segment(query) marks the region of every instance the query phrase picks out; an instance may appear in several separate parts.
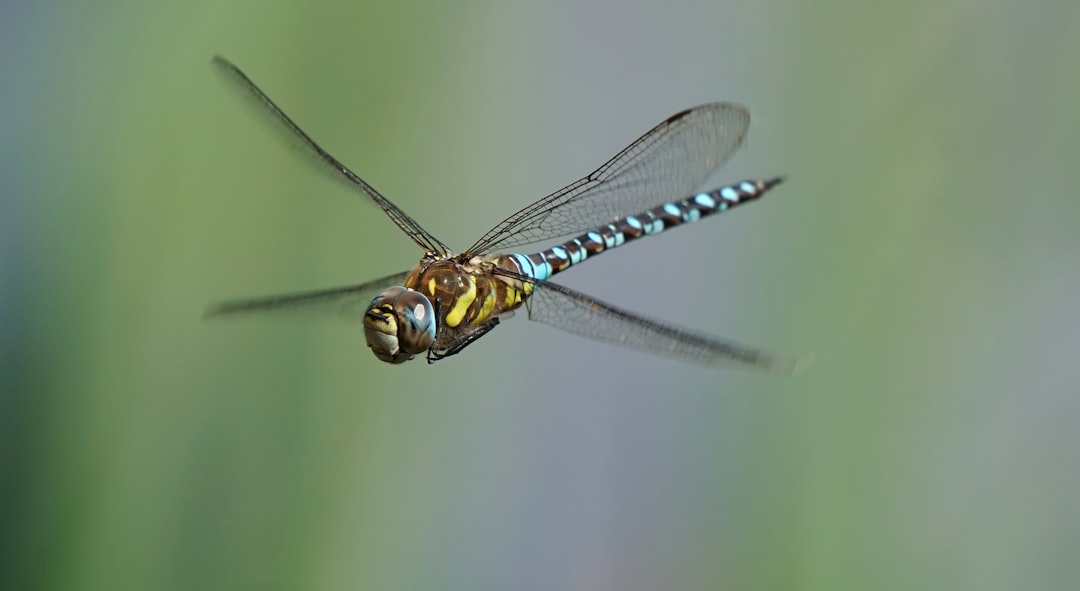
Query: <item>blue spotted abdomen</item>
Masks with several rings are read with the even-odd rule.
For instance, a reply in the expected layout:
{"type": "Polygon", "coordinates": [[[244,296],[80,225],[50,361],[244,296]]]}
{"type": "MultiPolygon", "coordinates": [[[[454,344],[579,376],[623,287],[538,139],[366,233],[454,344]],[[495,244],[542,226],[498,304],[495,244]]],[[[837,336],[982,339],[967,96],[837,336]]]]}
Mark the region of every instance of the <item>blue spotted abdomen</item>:
{"type": "Polygon", "coordinates": [[[722,187],[713,191],[700,193],[682,200],[665,203],[639,214],[623,217],[607,225],[535,254],[518,254],[504,255],[499,258],[518,267],[521,274],[539,280],[546,280],[555,274],[598,254],[644,236],[656,234],[675,226],[696,221],[705,217],[757,199],[782,181],[782,176],[766,180],[750,180],[722,187]]]}

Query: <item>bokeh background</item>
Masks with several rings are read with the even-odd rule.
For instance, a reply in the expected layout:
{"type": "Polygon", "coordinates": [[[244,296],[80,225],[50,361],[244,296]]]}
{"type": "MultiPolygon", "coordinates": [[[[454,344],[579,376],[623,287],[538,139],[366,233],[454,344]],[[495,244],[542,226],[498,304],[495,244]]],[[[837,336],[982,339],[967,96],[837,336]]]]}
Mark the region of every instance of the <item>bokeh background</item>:
{"type": "Polygon", "coordinates": [[[1080,586],[1079,433],[1080,177],[1080,4],[1068,1],[752,2],[338,2],[7,2],[0,3],[0,374],[0,587],[7,589],[493,589],[539,590],[772,589],[1065,589],[1080,586]],[[794,379],[705,369],[592,343],[516,317],[451,361],[390,367],[370,356],[357,325],[303,318],[204,322],[203,306],[222,299],[355,283],[412,266],[420,254],[378,211],[297,159],[208,65],[215,52],[233,59],[325,146],[449,244],[463,248],[507,214],[592,169],[652,125],[684,107],[715,100],[742,101],[754,114],[750,143],[714,181],[787,173],[790,181],[758,204],[612,252],[559,279],[619,305],[786,354],[814,356],[812,367],[794,379]]]}

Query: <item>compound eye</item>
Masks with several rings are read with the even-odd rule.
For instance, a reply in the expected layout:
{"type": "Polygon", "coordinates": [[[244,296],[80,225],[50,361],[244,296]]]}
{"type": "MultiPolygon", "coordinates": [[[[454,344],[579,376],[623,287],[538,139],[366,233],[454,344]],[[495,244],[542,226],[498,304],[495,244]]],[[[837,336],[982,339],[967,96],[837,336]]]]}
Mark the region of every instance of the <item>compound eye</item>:
{"type": "Polygon", "coordinates": [[[430,348],[435,339],[436,325],[433,306],[427,298],[419,292],[399,286],[395,286],[385,290],[375,297],[369,305],[364,318],[365,334],[368,345],[379,359],[392,363],[401,363],[430,348]]]}

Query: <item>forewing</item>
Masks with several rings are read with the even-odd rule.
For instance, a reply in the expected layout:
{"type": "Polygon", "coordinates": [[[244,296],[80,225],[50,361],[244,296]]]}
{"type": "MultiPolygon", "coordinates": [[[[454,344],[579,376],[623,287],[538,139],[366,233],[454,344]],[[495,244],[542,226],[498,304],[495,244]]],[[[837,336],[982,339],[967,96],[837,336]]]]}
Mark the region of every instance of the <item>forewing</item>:
{"type": "Polygon", "coordinates": [[[731,103],[712,103],[683,111],[662,122],[589,175],[522,209],[492,229],[466,252],[473,254],[485,254],[592,230],[623,216],[639,213],[669,200],[684,198],[700,187],[715,171],[725,163],[744,141],[750,120],[749,113],[744,107],[731,103]]]}
{"type": "Polygon", "coordinates": [[[336,180],[342,181],[352,189],[359,191],[381,208],[391,220],[428,254],[445,254],[449,251],[443,244],[351,170],[321,147],[287,115],[239,68],[221,56],[214,56],[213,63],[226,80],[241,90],[243,95],[251,99],[260,111],[266,114],[271,122],[292,145],[299,145],[301,152],[323,172],[329,171],[336,180]]]}

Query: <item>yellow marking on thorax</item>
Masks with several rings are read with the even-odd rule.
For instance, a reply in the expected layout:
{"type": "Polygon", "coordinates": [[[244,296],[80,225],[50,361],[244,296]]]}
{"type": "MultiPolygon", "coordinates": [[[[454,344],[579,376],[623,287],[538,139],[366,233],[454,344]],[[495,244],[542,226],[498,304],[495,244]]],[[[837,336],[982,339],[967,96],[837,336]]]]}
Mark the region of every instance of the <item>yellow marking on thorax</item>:
{"type": "Polygon", "coordinates": [[[486,320],[490,315],[494,309],[497,299],[496,290],[492,289],[485,297],[484,301],[478,314],[476,320],[481,321],[486,320]]]}
{"type": "Polygon", "coordinates": [[[458,326],[463,319],[468,309],[476,299],[477,291],[476,283],[473,277],[465,275],[464,278],[468,284],[468,289],[457,297],[453,306],[447,314],[445,318],[447,326],[454,327],[458,326]]]}
{"type": "Polygon", "coordinates": [[[434,277],[430,277],[428,283],[428,288],[430,295],[434,296],[436,292],[436,281],[434,277]]]}

